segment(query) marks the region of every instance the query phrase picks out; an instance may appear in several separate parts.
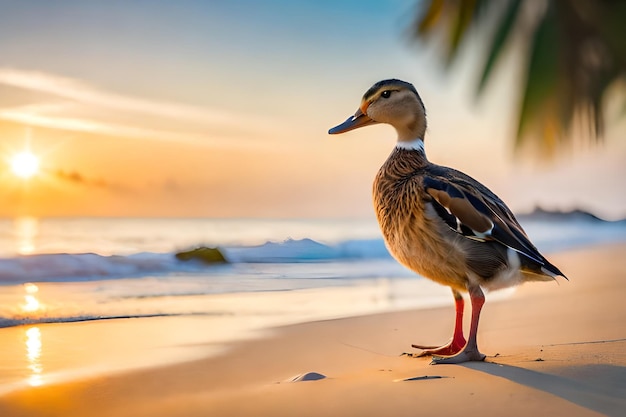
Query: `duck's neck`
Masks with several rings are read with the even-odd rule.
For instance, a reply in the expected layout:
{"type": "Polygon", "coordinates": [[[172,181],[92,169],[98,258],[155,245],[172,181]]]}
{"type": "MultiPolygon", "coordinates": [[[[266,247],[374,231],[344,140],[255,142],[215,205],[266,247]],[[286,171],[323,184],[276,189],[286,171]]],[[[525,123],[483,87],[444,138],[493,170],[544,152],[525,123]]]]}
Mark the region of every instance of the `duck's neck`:
{"type": "Polygon", "coordinates": [[[427,125],[424,108],[418,106],[415,110],[415,112],[409,114],[404,117],[398,117],[392,124],[397,133],[398,142],[413,142],[417,140],[422,140],[422,143],[426,132],[427,125]]]}
{"type": "Polygon", "coordinates": [[[398,140],[396,147],[398,149],[411,150],[419,152],[425,155],[424,147],[424,143],[423,139],[418,137],[418,138],[411,140],[398,140]]]}
{"type": "Polygon", "coordinates": [[[383,169],[391,173],[392,172],[399,176],[409,175],[415,171],[428,165],[429,163],[424,151],[424,142],[420,137],[411,141],[398,141],[394,149],[384,165],[383,164],[383,169]]]}

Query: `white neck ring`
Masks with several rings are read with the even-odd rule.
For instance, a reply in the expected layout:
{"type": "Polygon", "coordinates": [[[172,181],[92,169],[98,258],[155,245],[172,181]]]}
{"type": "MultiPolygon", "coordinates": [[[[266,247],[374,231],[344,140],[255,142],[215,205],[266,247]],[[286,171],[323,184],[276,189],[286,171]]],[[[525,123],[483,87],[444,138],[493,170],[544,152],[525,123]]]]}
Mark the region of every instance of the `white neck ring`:
{"type": "Polygon", "coordinates": [[[417,138],[411,141],[398,141],[396,145],[397,148],[408,150],[417,150],[423,152],[424,150],[424,143],[423,139],[419,138],[417,138]]]}

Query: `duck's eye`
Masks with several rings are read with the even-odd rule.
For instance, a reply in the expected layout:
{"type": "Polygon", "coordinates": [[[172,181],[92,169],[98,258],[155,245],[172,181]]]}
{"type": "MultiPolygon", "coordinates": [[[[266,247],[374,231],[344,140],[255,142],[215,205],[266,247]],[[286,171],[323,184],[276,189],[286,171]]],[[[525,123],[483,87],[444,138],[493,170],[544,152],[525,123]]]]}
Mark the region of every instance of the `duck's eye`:
{"type": "Polygon", "coordinates": [[[391,90],[386,90],[381,93],[381,97],[385,98],[385,99],[390,97],[392,92],[391,90]]]}

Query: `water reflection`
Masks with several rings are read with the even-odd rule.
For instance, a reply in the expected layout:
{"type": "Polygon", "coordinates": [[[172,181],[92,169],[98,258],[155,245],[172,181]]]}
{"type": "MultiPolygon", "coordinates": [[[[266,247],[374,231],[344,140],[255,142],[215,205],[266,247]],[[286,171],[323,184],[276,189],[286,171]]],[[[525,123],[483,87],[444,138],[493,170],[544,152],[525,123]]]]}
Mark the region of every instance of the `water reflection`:
{"type": "MultiPolygon", "coordinates": [[[[42,385],[44,381],[42,377],[43,367],[41,362],[42,348],[42,334],[39,327],[35,326],[25,328],[25,339],[24,339],[28,373],[28,384],[33,387],[42,385]]],[[[39,288],[36,284],[31,283],[27,283],[22,286],[25,292],[24,297],[24,303],[20,306],[22,310],[28,317],[32,316],[35,317],[41,314],[45,307],[38,298],[39,288]]]]}
{"type": "Polygon", "coordinates": [[[28,313],[32,313],[41,310],[41,304],[37,296],[39,289],[37,285],[29,283],[24,284],[24,289],[26,293],[24,296],[25,303],[21,306],[23,311],[28,313]]]}
{"type": "Polygon", "coordinates": [[[36,240],[39,230],[39,219],[32,217],[19,217],[14,220],[14,234],[16,241],[16,245],[17,253],[24,255],[35,253],[36,248],[36,240]]]}
{"type": "Polygon", "coordinates": [[[28,382],[30,386],[39,386],[43,384],[42,374],[43,368],[41,362],[42,345],[41,332],[38,327],[31,327],[26,330],[26,339],[25,343],[26,351],[26,355],[28,363],[28,368],[30,371],[30,375],[28,382]]]}

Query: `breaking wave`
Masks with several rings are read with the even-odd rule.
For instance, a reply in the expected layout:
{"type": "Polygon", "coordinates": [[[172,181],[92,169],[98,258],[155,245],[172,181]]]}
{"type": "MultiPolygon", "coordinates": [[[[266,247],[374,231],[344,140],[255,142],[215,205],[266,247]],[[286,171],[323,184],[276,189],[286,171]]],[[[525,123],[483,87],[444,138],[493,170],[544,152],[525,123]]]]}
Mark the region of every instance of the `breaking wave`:
{"type": "MultiPolygon", "coordinates": [[[[202,261],[202,257],[193,255],[197,248],[184,252],[191,255],[189,260],[181,260],[178,255],[183,252],[157,253],[140,253],[122,256],[118,255],[105,256],[93,253],[73,254],[48,254],[26,255],[0,259],[0,283],[9,284],[32,282],[90,280],[124,278],[158,274],[205,272],[212,266],[202,261]]],[[[213,250],[219,251],[228,264],[245,263],[295,263],[354,260],[363,259],[382,259],[390,257],[382,239],[345,241],[335,245],[326,245],[310,239],[288,240],[280,243],[270,242],[257,246],[240,246],[220,247],[213,250]]]]}

